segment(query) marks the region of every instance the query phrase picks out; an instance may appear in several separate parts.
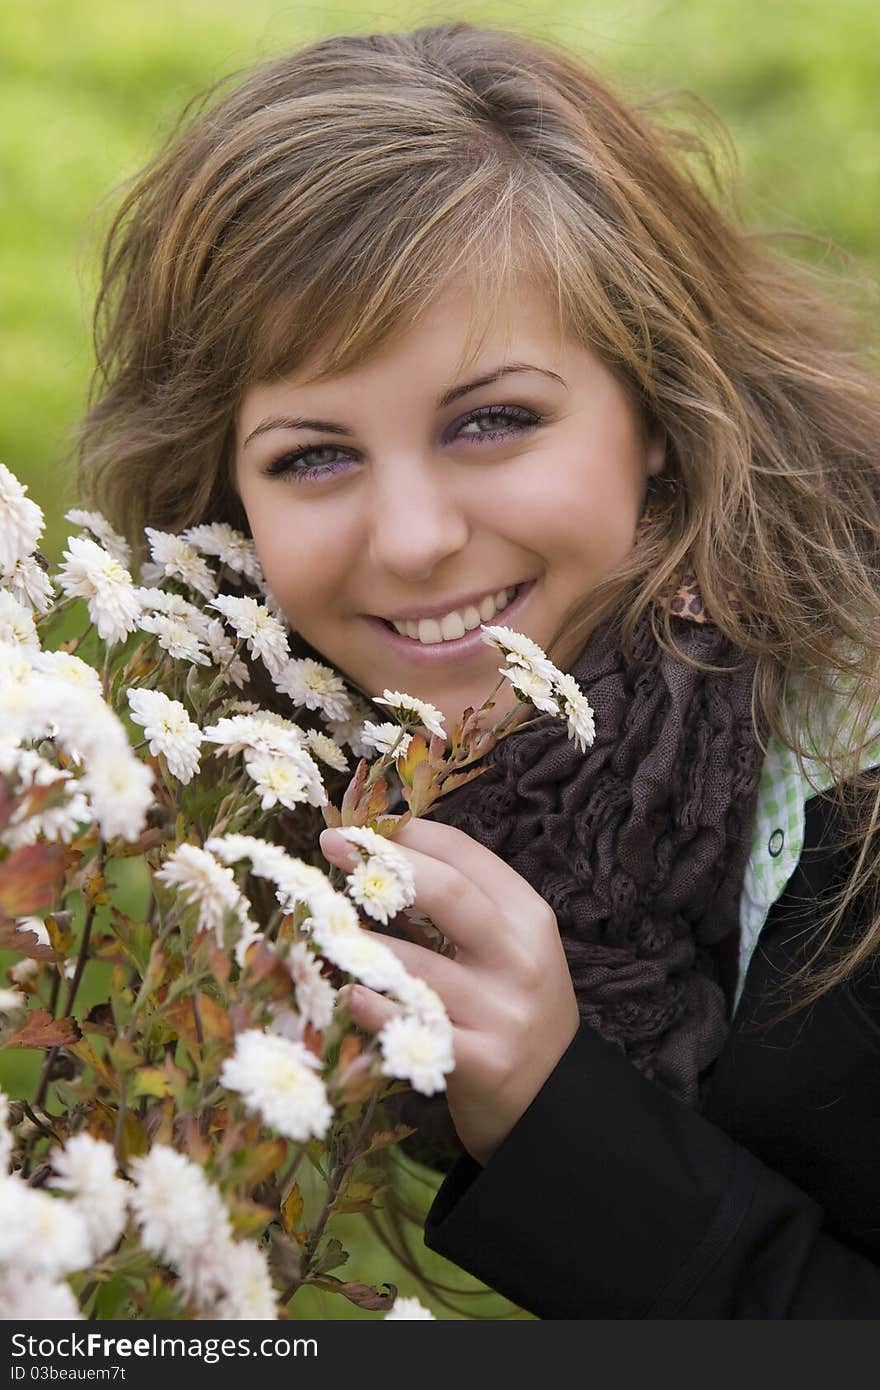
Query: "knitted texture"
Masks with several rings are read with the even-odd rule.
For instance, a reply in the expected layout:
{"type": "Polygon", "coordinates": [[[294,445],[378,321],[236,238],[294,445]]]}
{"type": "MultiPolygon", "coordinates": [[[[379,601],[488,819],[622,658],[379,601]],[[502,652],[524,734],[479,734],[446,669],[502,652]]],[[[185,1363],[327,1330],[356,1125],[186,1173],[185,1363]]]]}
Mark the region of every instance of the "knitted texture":
{"type": "Polygon", "coordinates": [[[726,1036],[730,1000],[721,984],[725,960],[735,958],[739,895],[747,861],[762,760],[750,709],[754,666],[711,622],[693,576],[686,576],[668,601],[678,646],[688,655],[728,669],[722,675],[700,672],[657,648],[647,609],[634,632],[634,662],[627,664],[619,646],[620,617],[614,617],[594,632],[571,670],[595,712],[596,739],[584,754],[568,739],[564,722],[548,715],[502,740],[485,758],[486,771],[472,782],[441,799],[429,818],[459,827],[507,862],[545,898],[556,914],[582,1018],[621,1048],[641,1072],[691,1105],[698,1103],[700,1077],[719,1054],[726,1036]]]}

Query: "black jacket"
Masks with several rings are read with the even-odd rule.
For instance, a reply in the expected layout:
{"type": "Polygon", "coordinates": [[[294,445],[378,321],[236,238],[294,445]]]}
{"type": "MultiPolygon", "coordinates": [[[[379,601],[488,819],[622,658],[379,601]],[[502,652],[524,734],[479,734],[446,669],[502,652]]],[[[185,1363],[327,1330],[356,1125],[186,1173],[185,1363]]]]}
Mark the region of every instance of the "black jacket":
{"type": "MultiPolygon", "coordinates": [[[[880,1316],[880,975],[867,971],[782,1023],[770,1021],[781,1005],[766,994],[802,960],[805,933],[827,903],[818,901],[850,865],[853,850],[830,852],[836,828],[830,796],[818,795],[807,800],[804,851],[783,895],[770,911],[753,956],[727,1042],[705,1085],[699,1109],[691,1109],[639,1074],[620,1051],[584,1024],[529,1108],[483,1169],[465,1154],[450,1168],[427,1215],[425,1243],[531,1313],[550,1319],[607,1318],[643,1319],[872,1318],[880,1316]]],[[[837,941],[857,935],[865,920],[858,910],[850,914],[837,941]]]]}

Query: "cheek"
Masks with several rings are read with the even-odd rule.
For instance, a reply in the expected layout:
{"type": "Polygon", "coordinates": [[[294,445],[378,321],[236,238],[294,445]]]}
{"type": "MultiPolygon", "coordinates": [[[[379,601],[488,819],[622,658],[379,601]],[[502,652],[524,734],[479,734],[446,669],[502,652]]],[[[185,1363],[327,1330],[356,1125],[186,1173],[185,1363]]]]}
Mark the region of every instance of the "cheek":
{"type": "Polygon", "coordinates": [[[317,564],[314,528],[309,528],[293,517],[282,499],[262,496],[244,499],[252,536],[266,581],[277,598],[284,604],[287,595],[296,596],[307,584],[311,576],[312,584],[321,571],[317,564]]]}

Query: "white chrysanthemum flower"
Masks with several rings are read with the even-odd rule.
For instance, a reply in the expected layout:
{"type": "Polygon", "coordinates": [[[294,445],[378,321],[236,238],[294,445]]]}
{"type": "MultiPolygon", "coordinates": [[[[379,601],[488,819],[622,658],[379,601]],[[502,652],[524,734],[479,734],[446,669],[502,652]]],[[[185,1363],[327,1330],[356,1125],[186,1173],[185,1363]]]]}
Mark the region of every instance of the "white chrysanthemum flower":
{"type": "Polygon", "coordinates": [[[348,890],[353,900],[375,919],[385,924],[413,900],[408,894],[397,872],[386,860],[372,855],[366,861],[356,865],[346,880],[348,890]]]}
{"type": "Polygon", "coordinates": [[[161,691],[142,688],[128,688],[127,697],[134,721],[143,726],[151,754],[165,756],[171,775],[186,785],[199,770],[202,736],[198,727],[190,718],[184,706],[178,701],[171,699],[161,691]]]}
{"type": "Polygon", "coordinates": [[[214,724],[205,727],[203,731],[206,740],[216,744],[218,753],[232,755],[241,752],[266,752],[295,757],[304,747],[304,733],[297,725],[268,711],[258,709],[255,713],[245,713],[222,717],[214,724]]]}
{"type": "Polygon", "coordinates": [[[373,697],[374,703],[388,705],[394,712],[404,726],[421,725],[432,734],[444,740],[447,736],[443,723],[443,715],[435,706],[405,693],[384,689],[382,696],[373,697]]]}
{"type": "Polygon", "coordinates": [[[194,546],[180,536],[145,526],[153,564],[147,563],[142,566],[141,575],[148,583],[166,578],[178,579],[209,600],[217,593],[217,576],[194,546]]]}
{"type": "Polygon", "coordinates": [[[63,1321],[84,1319],[69,1284],[39,1275],[24,1277],[17,1271],[10,1271],[0,1277],[0,1316],[5,1320],[28,1322],[38,1320],[63,1321]]]}
{"type": "Polygon", "coordinates": [[[436,1320],[435,1316],[430,1310],[423,1306],[416,1297],[402,1297],[398,1295],[391,1309],[385,1316],[385,1320],[436,1320]]]}
{"type": "Polygon", "coordinates": [[[85,1221],[91,1242],[91,1260],[98,1260],[116,1244],[126,1224],[130,1187],[116,1176],[116,1158],[111,1144],[85,1133],[81,1133],[67,1140],[63,1148],[54,1150],[50,1157],[57,1177],[53,1180],[52,1185],[70,1194],[78,1211],[85,1221]]]}
{"type": "Polygon", "coordinates": [[[524,701],[533,705],[538,709],[553,714],[559,714],[559,707],[553,692],[554,688],[550,681],[530,668],[522,666],[499,668],[500,673],[505,676],[524,701]]]}
{"type": "Polygon", "coordinates": [[[44,528],[44,516],[40,507],[26,496],[27,488],[6,466],[0,463],[0,570],[10,573],[18,561],[32,555],[44,528]]]}
{"type": "Polygon", "coordinates": [[[482,640],[503,653],[509,665],[520,666],[552,683],[559,673],[558,668],[552,663],[538,644],[525,635],[502,625],[490,625],[482,624],[481,629],[482,640]]]}
{"type": "Polygon", "coordinates": [[[40,970],[40,962],[34,958],[24,957],[9,968],[9,976],[16,985],[25,985],[34,980],[40,970]]]}
{"type": "Polygon", "coordinates": [[[199,1269],[207,1250],[214,1251],[232,1238],[232,1226],[222,1197],[198,1165],[166,1144],[154,1144],[150,1152],[131,1159],[129,1166],[135,1185],[129,1196],[129,1203],[140,1228],[140,1241],[153,1254],[177,1266],[190,1288],[195,1281],[195,1270],[199,1269]]]}
{"type": "Polygon", "coordinates": [[[377,724],[368,720],[364,722],[362,738],[368,749],[375,749],[382,754],[389,753],[393,747],[395,758],[405,757],[413,737],[412,733],[406,732],[402,725],[390,722],[377,724]]]}
{"type": "Polygon", "coordinates": [[[326,878],[327,891],[314,895],[309,904],[311,916],[305,924],[318,948],[328,959],[333,960],[334,943],[343,936],[357,935],[363,931],[358,915],[350,899],[330,886],[326,878]]]}
{"type": "Polygon", "coordinates": [[[234,833],[208,839],[205,848],[224,863],[231,864],[243,859],[250,859],[255,876],[267,878],[275,884],[278,901],[285,912],[291,911],[299,901],[309,905],[309,910],[314,911],[313,904],[322,902],[327,893],[335,894],[326,875],[319,869],[287,854],[280,846],[256,837],[234,833]]]}
{"type": "Polygon", "coordinates": [[[87,798],[77,790],[58,805],[49,807],[38,813],[19,820],[18,814],[0,834],[0,839],[10,848],[16,848],[35,843],[39,840],[69,842],[73,839],[81,825],[90,823],[94,818],[93,810],[87,798]]]}
{"type": "Polygon", "coordinates": [[[274,680],[283,669],[289,658],[287,636],[283,625],[265,606],[250,596],[237,597],[229,594],[222,594],[211,600],[210,606],[216,608],[221,613],[240,639],[245,640],[251,655],[263,661],[274,680]]]}
{"type": "Polygon", "coordinates": [[[336,991],[322,973],[320,964],[304,942],[296,942],[289,950],[286,960],[296,987],[296,998],[298,1009],[303,1016],[311,1021],[316,1029],[322,1030],[329,1026],[332,1019],[336,996],[336,991]]]}
{"type": "Polygon", "coordinates": [[[125,567],[129,566],[131,558],[131,549],[127,541],[113,528],[109,522],[99,511],[75,508],[65,513],[65,518],[74,524],[89,530],[96,541],[125,567]]]}
{"type": "Polygon", "coordinates": [[[455,1064],[451,1028],[432,1025],[412,1016],[404,1015],[392,1017],[377,1035],[382,1054],[382,1071],[385,1075],[409,1081],[413,1088],[423,1094],[430,1095],[445,1089],[445,1076],[454,1069],[455,1064]]]}
{"type": "Polygon", "coordinates": [[[283,667],[274,677],[274,684],[279,691],[289,696],[295,705],[319,711],[329,719],[344,720],[349,717],[350,699],[345,689],[343,679],[330,667],[311,658],[290,658],[283,667]]]}
{"type": "Polygon", "coordinates": [[[87,691],[103,700],[103,693],[99,673],[90,665],[74,654],[61,651],[52,651],[40,650],[29,657],[32,668],[58,680],[87,691]]]}
{"type": "Polygon", "coordinates": [[[402,981],[407,972],[397,956],[370,931],[360,927],[355,931],[341,931],[331,936],[326,935],[323,930],[324,922],[318,925],[317,918],[312,934],[316,944],[323,955],[340,969],[374,990],[397,992],[402,986],[402,981]]]}
{"type": "Polygon", "coordinates": [[[241,926],[241,933],[235,945],[234,954],[236,962],[242,970],[245,966],[247,954],[250,947],[255,941],[263,941],[271,950],[275,950],[275,944],[267,938],[261,928],[248,914],[245,906],[240,914],[241,926]]]}
{"type": "Polygon", "coordinates": [[[314,756],[337,771],[346,771],[350,765],[345,755],[334,740],[317,730],[308,730],[305,736],[307,745],[314,756]]]}
{"type": "Polygon", "coordinates": [[[151,769],[127,750],[124,758],[120,749],[109,748],[105,758],[93,757],[87,766],[81,781],[106,839],[119,836],[127,841],[135,841],[143,831],[148,810],[153,801],[153,779],[151,769]]]}
{"type": "Polygon", "coordinates": [[[246,754],[245,765],[248,775],[254,780],[264,810],[280,804],[292,809],[299,803],[305,802],[316,807],[327,803],[327,795],[320,778],[320,774],[312,759],[301,751],[292,756],[260,751],[246,754]]]}
{"type": "Polygon", "coordinates": [[[6,589],[0,588],[0,641],[30,649],[39,650],[40,645],[32,611],[24,606],[6,589]]]}
{"type": "Polygon", "coordinates": [[[409,900],[405,905],[409,905],[415,898],[415,880],[411,865],[403,849],[388,837],[381,835],[369,827],[341,826],[334,830],[360,851],[363,857],[375,856],[389,864],[398,876],[409,900]]]}
{"type": "Polygon", "coordinates": [[[90,1240],[85,1220],[72,1203],[31,1187],[15,1176],[0,1178],[0,1265],[13,1266],[21,1275],[40,1274],[52,1279],[87,1267],[90,1262],[90,1240]]]}
{"type": "Polygon", "coordinates": [[[224,678],[240,690],[246,685],[249,674],[246,664],[237,653],[234,645],[219,619],[209,618],[205,638],[213,665],[219,668],[224,678]]]}
{"type": "Polygon", "coordinates": [[[418,976],[408,975],[395,992],[397,998],[409,1014],[425,1024],[436,1029],[450,1028],[451,1026],[445,1007],[439,995],[418,976]]]}
{"type": "Polygon", "coordinates": [[[229,1241],[219,1252],[217,1278],[226,1292],[211,1313],[212,1320],[273,1320],[278,1318],[277,1300],[265,1254],[253,1241],[229,1241]]]}
{"type": "Polygon", "coordinates": [[[295,1009],[283,1004],[273,1004],[272,1009],[272,1017],[267,1029],[269,1033],[284,1037],[291,1041],[301,1042],[306,1025],[306,1018],[295,1009]]]}
{"type": "Polygon", "coordinates": [[[373,750],[372,745],[367,742],[364,736],[364,731],[367,720],[367,712],[360,713],[355,717],[344,719],[335,719],[329,718],[321,712],[330,734],[336,743],[348,745],[356,758],[371,757],[373,750]]]}
{"type": "Polygon", "coordinates": [[[182,537],[202,553],[215,556],[232,571],[243,574],[255,584],[262,579],[262,572],[253,540],[247,538],[242,533],[226,523],[219,522],[191,526],[181,533],[182,537]]]}
{"type": "Polygon", "coordinates": [[[91,690],[38,671],[8,656],[15,651],[9,644],[0,644],[0,721],[6,734],[15,738],[36,740],[48,734],[85,768],[78,787],[88,798],[106,839],[118,834],[132,841],[142,832],[152,796],[152,777],[149,769],[134,756],[123,726],[111,708],[91,690]]]}
{"type": "Polygon", "coordinates": [[[135,594],[144,613],[161,614],[178,619],[196,636],[201,640],[206,636],[208,625],[215,620],[209,617],[195,604],[181,595],[155,586],[136,586],[135,594]]]}
{"type": "Polygon", "coordinates": [[[143,631],[154,635],[162,648],[175,658],[206,666],[211,664],[211,659],[199,639],[181,618],[172,615],[159,613],[142,613],[138,621],[138,627],[143,631]]]}
{"type": "Polygon", "coordinates": [[[0,1014],[12,1013],[22,1009],[26,1006],[27,1000],[26,995],[16,989],[4,988],[0,988],[0,1014]]]}
{"type": "Polygon", "coordinates": [[[9,572],[0,571],[0,585],[7,590],[20,602],[42,613],[47,613],[54,599],[54,592],[51,580],[38,561],[32,556],[26,556],[18,560],[9,572]]]}
{"type": "Polygon", "coordinates": [[[194,845],[183,843],[170,855],[155,876],[166,885],[178,888],[184,901],[197,906],[199,915],[199,930],[214,931],[218,944],[223,945],[223,928],[226,914],[232,912],[240,922],[246,910],[246,903],[236,883],[232,870],[220,864],[211,853],[194,845]]]}
{"type": "Polygon", "coordinates": [[[260,1114],[266,1124],[280,1134],[297,1142],[324,1137],[333,1117],[323,1081],[315,1073],[321,1064],[305,1046],[282,1037],[251,1029],[237,1035],[234,1055],[226,1060],[221,1071],[221,1083],[229,1089],[240,1093],[247,1108],[260,1114]]]}
{"type": "Polygon", "coordinates": [[[568,736],[582,752],[595,741],[594,711],[572,675],[568,673],[559,673],[555,683],[561,707],[561,712],[568,720],[568,736]]]}
{"type": "Polygon", "coordinates": [[[63,552],[66,563],[58,570],[58,582],[66,595],[86,598],[89,615],[103,641],[111,644],[121,641],[137,627],[141,611],[131,577],[126,568],[106,550],[87,537],[69,537],[70,549],[63,552]]]}

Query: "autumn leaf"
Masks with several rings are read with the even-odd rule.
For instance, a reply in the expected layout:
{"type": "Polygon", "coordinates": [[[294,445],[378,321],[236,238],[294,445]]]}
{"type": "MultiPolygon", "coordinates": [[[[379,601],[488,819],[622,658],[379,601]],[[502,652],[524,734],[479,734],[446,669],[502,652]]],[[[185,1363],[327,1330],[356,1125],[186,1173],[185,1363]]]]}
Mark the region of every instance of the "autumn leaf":
{"type": "MultiPolygon", "coordinates": [[[[220,1042],[231,1045],[233,1035],[232,1025],[228,1012],[210,996],[200,991],[197,996],[199,1021],[204,1042],[220,1042]]],[[[200,1047],[192,996],[182,994],[164,1009],[164,1016],[184,1040],[191,1051],[200,1047]]]]}
{"type": "Polygon", "coordinates": [[[287,1196],[281,1204],[281,1216],[283,1229],[287,1235],[297,1240],[301,1244],[300,1234],[304,1234],[300,1225],[304,1209],[304,1199],[299,1184],[295,1181],[287,1196]]]}
{"type": "Polygon", "coordinates": [[[243,1162],[235,1175],[236,1182],[254,1188],[266,1178],[277,1172],[287,1159],[288,1145],[284,1139],[265,1140],[245,1153],[243,1162]]]}
{"type": "Polygon", "coordinates": [[[413,735],[408,746],[406,756],[396,760],[396,767],[399,774],[406,785],[412,786],[412,780],[415,769],[419,764],[427,759],[428,753],[427,743],[423,735],[413,735]]]}
{"type": "Polygon", "coordinates": [[[47,1049],[75,1044],[81,1037],[79,1026],[74,1018],[55,1019],[46,1009],[37,1009],[29,1013],[25,1021],[7,1040],[4,1047],[47,1049]]]}
{"type": "Polygon", "coordinates": [[[51,946],[40,942],[35,932],[22,928],[16,928],[14,921],[0,922],[0,950],[12,950],[31,959],[47,961],[56,961],[62,958],[51,946]]]}
{"type": "Polygon", "coordinates": [[[391,1130],[377,1131],[371,1135],[369,1145],[365,1152],[369,1153],[400,1142],[416,1132],[416,1128],[400,1123],[391,1130]]]}
{"type": "Polygon", "coordinates": [[[389,1311],[397,1295],[397,1286],[384,1282],[380,1289],[361,1283],[353,1282],[345,1283],[327,1275],[310,1276],[307,1281],[329,1292],[340,1294],[362,1309],[374,1311],[389,1311]],[[384,1294],[381,1289],[389,1291],[384,1294]]]}
{"type": "Polygon", "coordinates": [[[64,856],[59,846],[39,843],[12,850],[0,863],[0,914],[10,918],[38,913],[41,909],[50,908],[59,900],[64,882],[64,856]]]}

